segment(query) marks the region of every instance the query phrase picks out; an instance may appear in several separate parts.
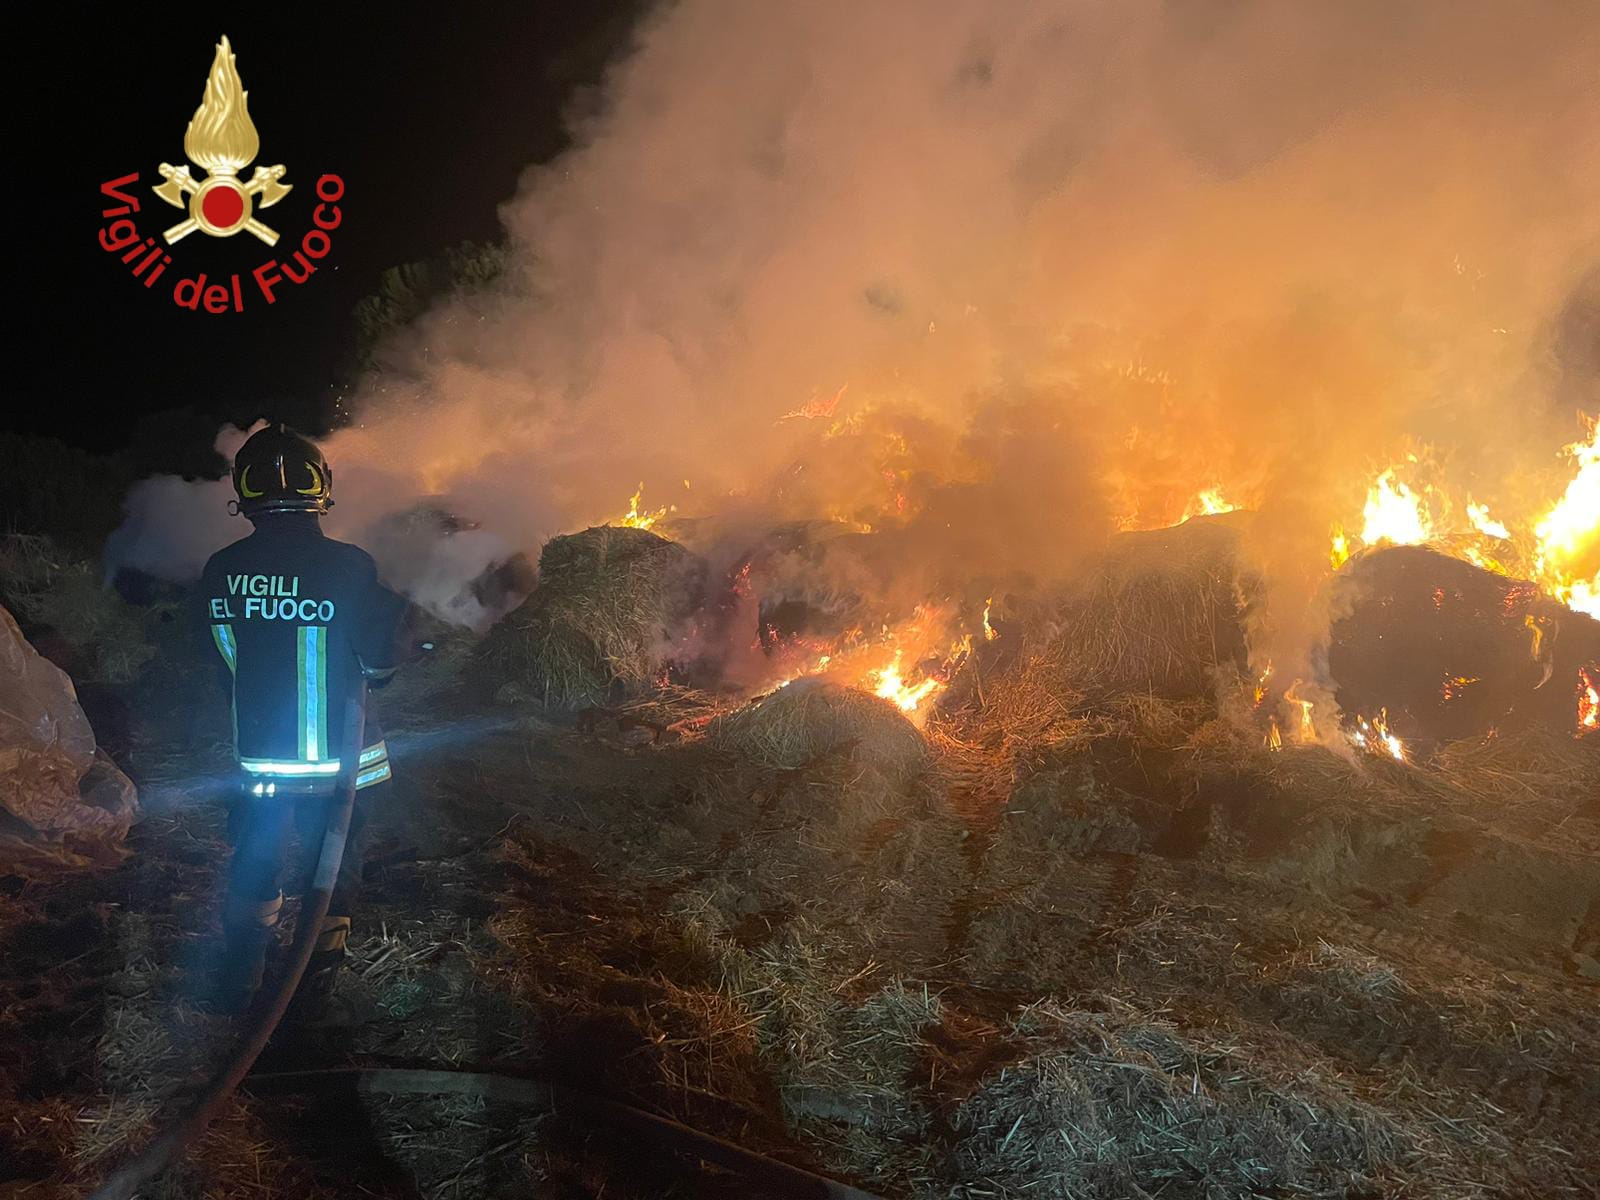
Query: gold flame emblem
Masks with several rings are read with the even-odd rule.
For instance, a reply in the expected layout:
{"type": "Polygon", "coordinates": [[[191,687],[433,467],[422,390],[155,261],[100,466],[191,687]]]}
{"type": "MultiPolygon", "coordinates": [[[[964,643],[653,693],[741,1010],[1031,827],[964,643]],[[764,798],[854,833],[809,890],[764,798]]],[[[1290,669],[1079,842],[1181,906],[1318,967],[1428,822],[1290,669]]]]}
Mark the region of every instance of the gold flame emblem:
{"type": "Polygon", "coordinates": [[[267,167],[257,166],[251,181],[242,184],[237,177],[259,154],[259,138],[248,111],[248,93],[244,90],[227,36],[218,43],[202,101],[185,133],[184,148],[187,159],[206,174],[199,182],[191,176],[189,167],[160,163],[159,172],[166,182],[153,188],[156,195],[173,206],[187,209],[188,217],[162,234],[169,245],[198,229],[212,236],[227,237],[246,230],[268,245],[276,244],[278,234],[254,217],[253,208],[268,208],[283,198],[293,187],[281,182],[286,169],[282,164],[267,167]]]}

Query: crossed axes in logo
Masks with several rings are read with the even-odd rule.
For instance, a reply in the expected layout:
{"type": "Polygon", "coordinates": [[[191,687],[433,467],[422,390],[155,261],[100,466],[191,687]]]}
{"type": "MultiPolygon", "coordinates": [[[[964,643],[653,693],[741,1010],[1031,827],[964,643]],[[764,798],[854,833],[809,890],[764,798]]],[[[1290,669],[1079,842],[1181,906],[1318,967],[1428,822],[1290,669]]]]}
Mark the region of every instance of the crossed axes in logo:
{"type": "MultiPolygon", "coordinates": [[[[252,179],[246,184],[240,185],[229,176],[212,175],[203,182],[197,183],[192,177],[187,166],[174,167],[167,163],[160,163],[158,171],[167,182],[152,189],[156,195],[176,207],[189,209],[190,217],[165,231],[163,237],[168,244],[173,244],[202,226],[201,219],[195,215],[193,199],[201,190],[221,185],[224,178],[229,180],[228,186],[246,198],[259,195],[261,208],[269,207],[281,200],[293,187],[279,182],[287,169],[281,164],[270,168],[257,166],[252,179]]],[[[270,246],[276,244],[279,234],[252,216],[243,221],[242,228],[270,246]]]]}

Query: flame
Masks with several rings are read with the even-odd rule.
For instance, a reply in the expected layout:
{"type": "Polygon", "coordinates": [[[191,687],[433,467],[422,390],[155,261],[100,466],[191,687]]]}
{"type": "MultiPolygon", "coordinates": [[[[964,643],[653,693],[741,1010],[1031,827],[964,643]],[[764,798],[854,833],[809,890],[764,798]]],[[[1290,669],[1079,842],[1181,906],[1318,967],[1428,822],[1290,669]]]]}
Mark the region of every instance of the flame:
{"type": "Polygon", "coordinates": [[[941,688],[940,682],[933,678],[926,678],[914,685],[907,684],[901,674],[902,651],[896,650],[890,663],[874,672],[877,679],[874,694],[895,703],[903,712],[915,712],[924,700],[941,688]]]}
{"type": "Polygon", "coordinates": [[[1387,729],[1387,709],[1380,709],[1378,716],[1371,718],[1359,717],[1355,728],[1350,735],[1350,739],[1356,746],[1377,753],[1386,753],[1395,760],[1402,763],[1406,761],[1403,742],[1387,729]]]}
{"type": "Polygon", "coordinates": [[[1542,657],[1544,632],[1543,623],[1539,617],[1530,613],[1524,617],[1524,626],[1530,631],[1530,657],[1535,661],[1540,661],[1542,657]]]}
{"type": "Polygon", "coordinates": [[[1361,540],[1365,545],[1372,546],[1385,542],[1400,545],[1424,544],[1433,539],[1433,526],[1422,497],[1397,478],[1392,468],[1383,472],[1370,488],[1363,511],[1364,521],[1361,540]]]}
{"type": "Polygon", "coordinates": [[[1314,720],[1314,701],[1303,699],[1296,694],[1304,681],[1297,679],[1284,691],[1283,699],[1293,705],[1297,717],[1294,738],[1299,743],[1313,743],[1319,740],[1314,720]]]}
{"type": "Polygon", "coordinates": [[[1341,526],[1335,526],[1331,536],[1330,562],[1334,570],[1338,570],[1351,556],[1352,550],[1348,536],[1341,526]]]}
{"type": "Polygon", "coordinates": [[[1585,438],[1564,447],[1561,454],[1577,466],[1563,493],[1536,522],[1504,521],[1492,515],[1487,504],[1468,499],[1462,509],[1452,509],[1451,497],[1429,485],[1417,489],[1399,477],[1402,470],[1425,467],[1430,459],[1427,448],[1407,457],[1411,467],[1388,467],[1376,477],[1367,492],[1360,535],[1352,537],[1340,523],[1331,527],[1329,562],[1336,571],[1345,564],[1356,550],[1381,544],[1412,545],[1431,543],[1482,568],[1507,576],[1528,575],[1545,594],[1576,611],[1600,618],[1600,421],[1584,416],[1585,438]],[[1452,511],[1466,515],[1448,521],[1452,511]]]}
{"type": "Polygon", "coordinates": [[[1198,516],[1212,516],[1239,511],[1240,505],[1225,497],[1220,486],[1207,487],[1196,492],[1186,503],[1176,519],[1172,518],[1173,509],[1165,505],[1149,510],[1136,497],[1134,481],[1121,478],[1116,486],[1123,495],[1124,508],[1114,521],[1119,531],[1130,532],[1176,527],[1198,516]]]}
{"type": "Polygon", "coordinates": [[[796,419],[812,420],[822,418],[832,418],[845,394],[849,383],[845,383],[829,400],[815,395],[799,408],[788,412],[779,418],[780,422],[796,419]]]}
{"type": "Polygon", "coordinates": [[[1180,521],[1186,521],[1196,516],[1217,515],[1235,511],[1239,507],[1223,497],[1220,487],[1211,487],[1198,492],[1186,507],[1180,521]]]}
{"type": "Polygon", "coordinates": [[[893,703],[919,726],[931,710],[931,701],[947,689],[950,681],[970,657],[974,636],[963,631],[950,641],[954,608],[932,604],[918,606],[909,620],[895,626],[884,625],[876,636],[855,628],[826,645],[808,638],[794,638],[778,652],[788,664],[783,677],[769,687],[780,688],[804,677],[823,677],[870,692],[893,703]]]}
{"type": "Polygon", "coordinates": [[[1454,698],[1467,688],[1481,681],[1481,677],[1456,676],[1446,679],[1441,689],[1441,696],[1443,700],[1448,701],[1454,698]]]}
{"type": "Polygon", "coordinates": [[[1490,517],[1487,506],[1469,501],[1466,508],[1469,519],[1474,528],[1484,535],[1503,540],[1510,540],[1511,534],[1508,528],[1502,523],[1490,517]]]}
{"type": "Polygon", "coordinates": [[[187,127],[184,140],[185,155],[192,162],[214,175],[234,175],[254,160],[259,152],[259,137],[248,112],[247,102],[248,94],[243,88],[228,38],[224,35],[217,47],[202,102],[187,127]]]}
{"type": "Polygon", "coordinates": [[[1600,619],[1600,580],[1576,581],[1561,588],[1563,602],[1573,610],[1600,619]]]}
{"type": "Polygon", "coordinates": [[[985,640],[992,641],[998,637],[998,631],[991,626],[990,618],[993,602],[992,597],[986,600],[982,616],[982,629],[985,640]]]}
{"type": "Polygon", "coordinates": [[[1564,454],[1574,460],[1578,469],[1562,496],[1534,526],[1535,547],[1534,576],[1545,590],[1576,611],[1600,618],[1600,422],[1590,420],[1587,440],[1564,447],[1564,454]]]}
{"type": "Polygon", "coordinates": [[[1467,544],[1460,547],[1460,554],[1466,560],[1481,568],[1501,575],[1510,576],[1513,572],[1505,563],[1485,552],[1477,546],[1467,544]]]}
{"type": "MultiPolygon", "coordinates": [[[[642,480],[631,498],[628,512],[621,517],[617,523],[624,527],[648,530],[669,513],[676,511],[676,505],[669,505],[653,510],[641,510],[640,505],[644,489],[642,480]]],[[[688,488],[688,481],[684,480],[685,487],[688,488]]]]}
{"type": "MultiPolygon", "coordinates": [[[[1259,708],[1264,701],[1268,693],[1267,682],[1273,672],[1273,665],[1269,662],[1264,667],[1258,677],[1253,689],[1253,706],[1259,708]]],[[[1275,718],[1273,724],[1276,729],[1275,718]]]]}
{"type": "Polygon", "coordinates": [[[1300,709],[1299,735],[1302,740],[1310,741],[1315,739],[1316,732],[1313,720],[1313,705],[1311,701],[1298,700],[1294,701],[1300,709]]]}
{"type": "Polygon", "coordinates": [[[1578,671],[1577,706],[1577,732],[1580,737],[1600,727],[1600,669],[1592,673],[1588,667],[1580,667],[1578,671]]]}
{"type": "Polygon", "coordinates": [[[893,702],[919,725],[927,713],[923,703],[945,691],[950,679],[965,661],[971,650],[972,636],[965,633],[953,643],[943,655],[936,668],[915,684],[906,682],[900,669],[906,651],[900,646],[895,646],[891,662],[872,672],[868,682],[876,681],[872,689],[875,695],[893,702]]]}
{"type": "Polygon", "coordinates": [[[1265,739],[1265,744],[1268,749],[1275,751],[1281,750],[1283,745],[1282,736],[1277,721],[1274,716],[1270,721],[1270,727],[1265,739]]]}

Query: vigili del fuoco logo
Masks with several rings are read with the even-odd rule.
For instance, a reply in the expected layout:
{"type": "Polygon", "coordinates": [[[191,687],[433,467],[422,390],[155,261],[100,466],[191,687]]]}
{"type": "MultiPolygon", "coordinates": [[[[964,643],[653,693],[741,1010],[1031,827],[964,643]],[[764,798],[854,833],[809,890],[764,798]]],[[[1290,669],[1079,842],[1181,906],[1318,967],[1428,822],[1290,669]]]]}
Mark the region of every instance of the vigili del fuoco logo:
{"type": "Polygon", "coordinates": [[[135,218],[141,214],[141,175],[137,172],[104,182],[99,189],[108,204],[101,212],[107,223],[97,234],[102,249],[118,256],[145,288],[153,288],[174,267],[171,292],[174,303],[191,311],[213,313],[241,312],[258,294],[268,306],[276,302],[281,287],[306,283],[332,250],[331,232],[340,226],[345,185],[337,174],[323,174],[313,184],[318,203],[297,248],[281,260],[271,256],[249,273],[250,285],[244,285],[238,272],[213,282],[204,271],[186,275],[168,250],[198,232],[220,239],[248,233],[269,247],[277,247],[281,235],[256,214],[273,207],[292,190],[285,164],[257,165],[248,183],[239,177],[259,156],[260,142],[227,36],[218,43],[202,101],[185,131],[183,148],[190,165],[159,164],[158,175],[165,181],[150,188],[157,197],[187,214],[156,237],[143,234],[135,218]]]}

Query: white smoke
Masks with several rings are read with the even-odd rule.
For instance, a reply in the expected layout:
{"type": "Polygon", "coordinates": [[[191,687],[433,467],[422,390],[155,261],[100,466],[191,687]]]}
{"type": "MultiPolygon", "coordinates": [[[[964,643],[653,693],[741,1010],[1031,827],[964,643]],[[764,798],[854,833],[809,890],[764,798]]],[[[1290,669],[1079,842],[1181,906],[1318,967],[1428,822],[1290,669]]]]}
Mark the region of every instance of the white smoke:
{"type": "MultiPolygon", "coordinates": [[[[508,597],[478,586],[488,572],[512,556],[516,549],[498,533],[462,524],[438,498],[418,496],[414,480],[402,470],[387,472],[371,461],[353,454],[346,469],[335,466],[335,505],[323,522],[329,534],[364,545],[375,555],[386,582],[443,620],[480,629],[501,614],[508,597]]],[[[249,532],[248,520],[231,512],[235,495],[230,479],[194,480],[158,475],[135,484],[125,500],[125,520],[107,541],[106,558],[111,574],[128,567],[174,583],[197,580],[209,556],[249,532]]],[[[214,447],[229,464],[248,436],[266,423],[259,422],[246,430],[224,425],[214,447]]]]}
{"type": "MultiPolygon", "coordinates": [[[[124,522],[108,539],[105,555],[109,573],[114,576],[121,568],[133,568],[163,580],[183,583],[197,579],[210,555],[247,532],[228,510],[235,493],[229,480],[187,479],[171,476],[156,476],[134,484],[124,500],[124,522]]],[[[229,463],[247,436],[263,422],[246,430],[226,424],[217,435],[213,448],[229,463]]]]}

